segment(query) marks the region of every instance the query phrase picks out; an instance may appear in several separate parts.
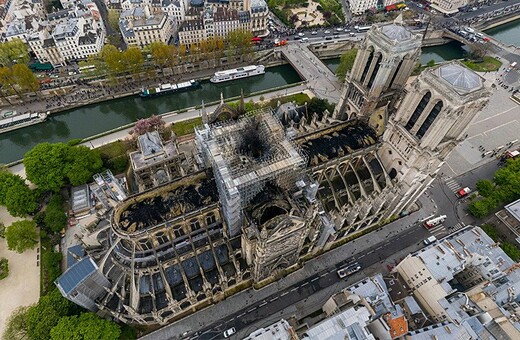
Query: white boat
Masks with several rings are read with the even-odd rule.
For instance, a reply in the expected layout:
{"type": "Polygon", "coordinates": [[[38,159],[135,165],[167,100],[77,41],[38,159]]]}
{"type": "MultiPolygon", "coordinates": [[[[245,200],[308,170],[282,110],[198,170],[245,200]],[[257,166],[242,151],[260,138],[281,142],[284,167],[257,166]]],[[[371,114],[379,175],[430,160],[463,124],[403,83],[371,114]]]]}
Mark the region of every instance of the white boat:
{"type": "Polygon", "coordinates": [[[257,75],[265,74],[265,69],[264,65],[250,65],[243,67],[222,71],[216,72],[210,80],[213,83],[218,83],[238,79],[245,78],[257,75]]]}
{"type": "Polygon", "coordinates": [[[49,113],[33,113],[17,114],[16,111],[10,111],[0,114],[0,133],[2,133],[14,130],[21,128],[39,123],[45,121],[49,113]]]}

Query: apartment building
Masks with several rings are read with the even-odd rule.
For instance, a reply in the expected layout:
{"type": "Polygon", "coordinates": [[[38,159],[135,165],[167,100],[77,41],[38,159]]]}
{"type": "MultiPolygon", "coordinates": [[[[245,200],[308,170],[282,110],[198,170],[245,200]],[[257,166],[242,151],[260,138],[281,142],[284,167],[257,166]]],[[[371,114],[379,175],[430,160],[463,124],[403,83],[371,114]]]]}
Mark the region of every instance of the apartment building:
{"type": "Polygon", "coordinates": [[[124,10],[121,14],[119,24],[122,35],[126,45],[129,46],[134,46],[143,47],[155,41],[161,41],[165,43],[169,42],[173,34],[176,27],[175,21],[166,13],[162,12],[158,12],[152,13],[148,5],[143,7],[138,7],[128,10],[124,10]]]}

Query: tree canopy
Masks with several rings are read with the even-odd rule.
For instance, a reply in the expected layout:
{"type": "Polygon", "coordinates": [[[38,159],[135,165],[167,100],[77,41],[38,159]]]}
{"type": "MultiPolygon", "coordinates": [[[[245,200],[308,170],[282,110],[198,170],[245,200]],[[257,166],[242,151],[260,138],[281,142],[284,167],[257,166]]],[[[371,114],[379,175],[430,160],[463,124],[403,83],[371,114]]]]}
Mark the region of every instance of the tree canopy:
{"type": "Polygon", "coordinates": [[[94,340],[105,340],[118,339],[121,333],[120,327],[116,324],[107,320],[101,318],[94,314],[89,312],[90,313],[83,313],[78,316],[69,316],[61,318],[55,327],[53,327],[50,333],[50,339],[55,340],[81,340],[85,339],[94,340]]]}
{"type": "Polygon", "coordinates": [[[37,145],[25,155],[23,162],[26,170],[27,178],[41,189],[46,190],[50,190],[56,192],[67,183],[74,185],[80,185],[86,183],[93,174],[101,170],[102,162],[99,152],[90,149],[84,146],[72,146],[62,143],[51,144],[49,143],[42,143],[37,145]]]}
{"type": "Polygon", "coordinates": [[[340,63],[336,71],[337,78],[338,77],[341,81],[345,80],[347,74],[352,70],[354,63],[358,50],[354,48],[342,54],[342,55],[340,59],[340,63]]]}
{"type": "Polygon", "coordinates": [[[487,216],[497,208],[500,203],[506,204],[520,198],[520,159],[516,159],[512,160],[508,160],[506,166],[498,170],[495,174],[493,181],[483,180],[477,182],[477,188],[480,194],[483,198],[475,200],[468,205],[468,210],[476,217],[481,218],[487,216]]]}
{"type": "Polygon", "coordinates": [[[44,223],[46,228],[55,233],[60,232],[66,225],[67,221],[67,217],[65,213],[62,208],[63,201],[62,197],[58,194],[54,194],[51,198],[46,208],[44,216],[44,223]]]}
{"type": "Polygon", "coordinates": [[[15,64],[27,64],[30,60],[30,56],[28,51],[27,46],[21,39],[12,39],[14,40],[3,42],[5,43],[0,44],[0,64],[3,66],[7,66],[9,67],[15,64]]]}
{"type": "Polygon", "coordinates": [[[23,217],[35,211],[37,207],[36,195],[34,193],[26,184],[24,180],[19,176],[11,173],[6,170],[0,170],[0,205],[6,206],[10,214],[13,216],[23,217]]]}
{"type": "Polygon", "coordinates": [[[22,340],[27,339],[27,312],[30,307],[24,306],[20,307],[13,311],[6,323],[4,332],[1,339],[22,340]]]}
{"type": "Polygon", "coordinates": [[[39,234],[34,221],[28,220],[20,220],[22,221],[17,221],[10,225],[5,232],[5,236],[9,250],[13,250],[19,253],[23,253],[25,251],[29,249],[33,249],[38,243],[39,239],[39,234]]]}

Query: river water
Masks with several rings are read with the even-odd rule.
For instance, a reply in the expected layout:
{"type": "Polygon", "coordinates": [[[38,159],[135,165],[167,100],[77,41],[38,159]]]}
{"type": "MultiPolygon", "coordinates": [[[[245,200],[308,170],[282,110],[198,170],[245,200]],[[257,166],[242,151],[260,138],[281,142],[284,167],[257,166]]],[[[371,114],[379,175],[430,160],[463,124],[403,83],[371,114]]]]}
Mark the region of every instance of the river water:
{"type": "Polygon", "coordinates": [[[144,100],[137,96],[127,97],[81,107],[50,116],[45,122],[6,133],[0,135],[0,164],[12,162],[23,158],[23,155],[38,143],[47,142],[51,143],[68,141],[72,139],[89,137],[136,121],[141,118],[147,117],[153,114],[160,114],[201,104],[202,100],[206,103],[220,100],[221,91],[225,98],[239,96],[242,88],[245,95],[301,81],[296,71],[289,64],[275,67],[267,68],[265,75],[218,84],[213,84],[208,81],[203,81],[200,89],[186,92],[156,97],[144,100]]]}
{"type": "Polygon", "coordinates": [[[520,47],[520,19],[519,19],[491,29],[485,31],[485,33],[501,41],[506,44],[515,46],[520,47]]]}

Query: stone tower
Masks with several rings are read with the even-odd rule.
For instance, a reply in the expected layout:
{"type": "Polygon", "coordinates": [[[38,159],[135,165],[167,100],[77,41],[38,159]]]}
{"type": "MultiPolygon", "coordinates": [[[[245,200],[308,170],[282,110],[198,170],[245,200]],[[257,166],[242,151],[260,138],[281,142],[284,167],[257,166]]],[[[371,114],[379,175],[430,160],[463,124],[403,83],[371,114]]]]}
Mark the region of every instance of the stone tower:
{"type": "Polygon", "coordinates": [[[468,127],[481,109],[488,103],[490,94],[481,77],[458,62],[451,62],[441,66],[423,71],[421,75],[408,86],[406,95],[400,104],[395,115],[390,118],[383,136],[383,145],[378,153],[391,178],[398,180],[400,191],[389,212],[388,216],[400,212],[417,199],[432,181],[450,152],[463,138],[468,127]]]}
{"type": "Polygon", "coordinates": [[[383,127],[386,119],[385,114],[385,107],[394,100],[401,91],[412,71],[421,51],[421,35],[413,33],[403,26],[395,23],[380,25],[374,25],[368,32],[358,51],[352,70],[346,81],[341,97],[335,111],[335,118],[345,120],[357,117],[363,117],[370,119],[372,115],[380,116],[380,122],[370,122],[376,130],[383,127]]]}

